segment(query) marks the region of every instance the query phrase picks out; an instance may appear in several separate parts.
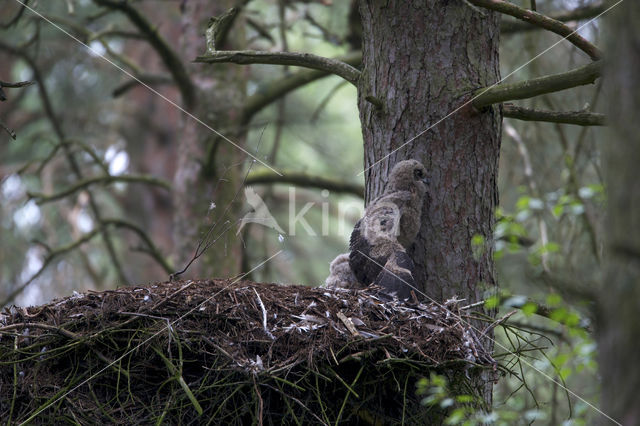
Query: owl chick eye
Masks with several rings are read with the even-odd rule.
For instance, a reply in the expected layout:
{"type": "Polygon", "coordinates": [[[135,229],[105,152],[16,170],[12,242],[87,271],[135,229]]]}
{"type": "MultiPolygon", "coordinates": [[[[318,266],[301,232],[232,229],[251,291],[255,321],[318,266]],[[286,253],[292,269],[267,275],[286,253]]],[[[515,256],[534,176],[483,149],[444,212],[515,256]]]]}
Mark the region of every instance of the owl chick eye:
{"type": "Polygon", "coordinates": [[[422,170],[418,169],[415,169],[414,172],[414,176],[416,180],[422,179],[423,178],[423,174],[422,170]]]}

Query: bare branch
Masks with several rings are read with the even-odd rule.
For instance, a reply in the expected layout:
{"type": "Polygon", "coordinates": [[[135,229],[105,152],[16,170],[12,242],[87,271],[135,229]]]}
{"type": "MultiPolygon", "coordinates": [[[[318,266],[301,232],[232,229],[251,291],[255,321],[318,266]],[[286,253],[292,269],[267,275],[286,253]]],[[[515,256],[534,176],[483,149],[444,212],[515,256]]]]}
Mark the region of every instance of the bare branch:
{"type": "Polygon", "coordinates": [[[353,195],[362,198],[364,193],[364,187],[358,184],[340,181],[319,176],[315,176],[300,172],[284,172],[282,177],[268,170],[257,170],[249,174],[244,185],[265,184],[290,184],[295,186],[324,189],[338,193],[344,193],[353,195]]]}
{"type": "Polygon", "coordinates": [[[19,286],[11,291],[7,297],[0,303],[0,306],[5,306],[12,301],[29,285],[44,272],[47,267],[55,258],[64,254],[78,247],[101,233],[101,228],[95,228],[95,229],[85,234],[79,239],[68,244],[57,248],[49,252],[43,261],[41,267],[29,279],[19,286]]]}
{"type": "Polygon", "coordinates": [[[68,244],[61,246],[49,251],[45,257],[39,270],[34,273],[30,278],[21,285],[11,291],[1,303],[0,301],[0,306],[4,306],[11,302],[37,278],[42,274],[49,265],[57,258],[74,250],[89,241],[95,237],[104,233],[104,228],[108,226],[112,226],[129,229],[135,232],[147,246],[146,254],[148,254],[162,266],[165,271],[170,272],[174,270],[143,230],[133,224],[121,219],[112,219],[111,218],[101,220],[101,226],[96,228],[85,234],[80,238],[68,244]]]}
{"type": "MultiPolygon", "coordinates": [[[[282,79],[270,83],[264,87],[257,90],[255,94],[247,98],[244,106],[243,115],[243,123],[248,122],[252,116],[263,108],[294,90],[318,79],[331,75],[330,71],[322,70],[303,70],[282,79]]],[[[333,59],[354,66],[360,65],[362,59],[362,55],[361,51],[356,51],[333,59]]]]}
{"type": "MultiPolygon", "coordinates": [[[[6,101],[7,98],[2,88],[20,88],[24,87],[29,86],[35,83],[34,81],[9,82],[8,82],[0,81],[0,101],[6,101]]],[[[15,140],[17,136],[14,130],[8,127],[4,122],[0,120],[0,127],[4,130],[9,134],[11,138],[15,140]]]]}
{"type": "MultiPolygon", "coordinates": [[[[602,13],[606,10],[606,5],[602,2],[590,4],[572,10],[549,13],[547,16],[552,19],[562,22],[569,22],[590,19],[602,13]]],[[[542,29],[542,28],[527,21],[514,21],[505,19],[501,23],[501,34],[512,34],[518,32],[522,32],[542,29]]]]}
{"type": "Polygon", "coordinates": [[[261,23],[255,20],[248,16],[245,17],[247,25],[253,29],[262,37],[268,40],[272,45],[276,43],[275,39],[271,35],[266,27],[261,23]]]}
{"type": "Polygon", "coordinates": [[[172,77],[168,75],[146,74],[135,75],[136,79],[126,81],[112,90],[112,97],[116,98],[126,93],[126,92],[143,83],[152,86],[164,85],[176,83],[172,77]]]}
{"type": "Polygon", "coordinates": [[[504,83],[489,87],[477,90],[474,94],[473,107],[479,110],[493,104],[512,100],[529,98],[540,95],[559,91],[583,85],[594,83],[597,78],[601,76],[602,61],[597,61],[576,69],[563,73],[555,74],[515,83],[504,83]]]}
{"type": "Polygon", "coordinates": [[[1,128],[7,132],[11,138],[15,140],[17,136],[14,130],[8,127],[5,123],[0,120],[0,128],[1,128]]]}
{"type": "Polygon", "coordinates": [[[585,39],[568,26],[559,21],[534,11],[522,8],[512,3],[502,0],[468,0],[472,4],[502,13],[507,14],[521,20],[540,27],[555,33],[565,38],[581,50],[585,52],[594,61],[602,58],[602,53],[596,46],[585,39]]]}
{"type": "Polygon", "coordinates": [[[195,103],[195,89],[182,61],[177,53],[173,50],[162,36],[157,31],[156,27],[151,24],[141,13],[128,2],[111,0],[94,0],[95,3],[99,5],[122,11],[129,19],[147,38],[149,42],[159,55],[175,80],[188,109],[195,103]]]}
{"type": "Polygon", "coordinates": [[[337,75],[355,85],[360,75],[360,71],[348,64],[336,59],[327,58],[307,53],[285,52],[269,52],[245,50],[247,51],[218,51],[197,57],[194,62],[203,63],[225,63],[248,64],[267,64],[297,66],[323,71],[337,75]]]}
{"type": "Polygon", "coordinates": [[[532,109],[520,107],[509,103],[503,105],[503,113],[504,117],[528,121],[537,121],[588,126],[602,126],[606,125],[606,118],[604,114],[598,113],[594,113],[587,111],[566,111],[560,112],[556,111],[532,109]]]}
{"type": "Polygon", "coordinates": [[[123,175],[113,176],[110,175],[106,176],[102,176],[87,178],[77,182],[72,186],[60,192],[50,195],[29,192],[28,194],[29,198],[35,199],[38,204],[42,204],[55,201],[70,195],[78,191],[97,183],[106,184],[118,182],[137,183],[142,183],[152,185],[159,186],[167,190],[171,190],[171,184],[168,182],[149,175],[123,175]]]}
{"type": "Polygon", "coordinates": [[[122,219],[108,218],[103,220],[104,225],[112,225],[116,227],[125,228],[130,230],[137,234],[147,247],[147,248],[143,251],[149,255],[169,274],[174,271],[174,268],[161,253],[152,241],[150,237],[138,226],[122,219]]]}

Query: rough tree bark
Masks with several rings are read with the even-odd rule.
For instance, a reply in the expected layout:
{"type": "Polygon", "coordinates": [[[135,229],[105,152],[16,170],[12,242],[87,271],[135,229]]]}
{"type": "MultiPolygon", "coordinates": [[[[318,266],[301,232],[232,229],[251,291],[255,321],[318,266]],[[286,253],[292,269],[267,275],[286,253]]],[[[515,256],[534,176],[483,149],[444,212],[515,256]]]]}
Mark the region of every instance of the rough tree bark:
{"type": "MultiPolygon", "coordinates": [[[[197,261],[193,263],[188,272],[188,276],[233,276],[239,271],[240,243],[235,234],[239,203],[234,203],[223,217],[223,212],[231,201],[240,183],[238,162],[243,160],[237,149],[202,125],[185,114],[178,148],[177,168],[174,180],[174,256],[176,266],[180,269],[191,259],[197,242],[211,224],[219,222],[211,236],[218,241],[197,261]],[[212,202],[217,206],[209,210],[212,202]],[[219,237],[227,227],[229,231],[219,237]]],[[[235,142],[243,146],[245,131],[239,127],[241,109],[244,99],[246,76],[243,67],[230,73],[228,65],[213,66],[198,64],[190,64],[189,73],[196,87],[195,102],[187,107],[193,114],[235,142]]],[[[231,0],[214,2],[200,1],[184,2],[183,16],[182,57],[188,63],[206,51],[204,34],[209,17],[221,15],[237,2],[231,0]]],[[[235,25],[228,38],[238,39],[242,37],[241,25],[235,25]]]]}
{"type": "MultiPolygon", "coordinates": [[[[366,203],[382,192],[389,171],[395,162],[408,158],[419,159],[428,169],[430,181],[427,200],[423,213],[422,224],[413,253],[416,269],[416,281],[429,298],[442,301],[455,295],[471,302],[481,299],[483,290],[495,286],[492,241],[495,206],[499,203],[496,183],[500,143],[501,111],[495,106],[479,112],[467,105],[437,124],[442,119],[468,101],[475,89],[488,86],[499,80],[498,46],[500,18],[498,14],[473,8],[463,1],[441,1],[433,2],[397,0],[382,1],[360,0],[363,28],[363,72],[359,84],[359,105],[365,148],[366,203]],[[482,236],[485,242],[480,253],[471,243],[474,235],[482,236]],[[403,144],[432,126],[432,128],[402,148],[403,144]],[[375,97],[371,103],[366,97],[375,97]]],[[[491,385],[485,388],[484,398],[488,403],[491,399],[491,385]]],[[[491,340],[485,343],[491,349],[491,340]]]]}
{"type": "MultiPolygon", "coordinates": [[[[637,172],[640,161],[640,127],[637,120],[640,109],[640,84],[636,73],[640,66],[640,29],[636,26],[640,19],[640,10],[635,2],[626,1],[614,8],[609,17],[610,40],[607,51],[608,59],[605,76],[609,92],[608,96],[611,127],[610,139],[603,145],[606,171],[608,215],[606,237],[605,275],[597,303],[599,309],[597,317],[603,411],[617,421],[625,425],[640,424],[640,407],[637,403],[637,392],[640,387],[640,376],[637,372],[640,347],[640,323],[637,318],[640,311],[640,182],[637,172]]],[[[603,416],[602,423],[611,424],[603,416]]]]}

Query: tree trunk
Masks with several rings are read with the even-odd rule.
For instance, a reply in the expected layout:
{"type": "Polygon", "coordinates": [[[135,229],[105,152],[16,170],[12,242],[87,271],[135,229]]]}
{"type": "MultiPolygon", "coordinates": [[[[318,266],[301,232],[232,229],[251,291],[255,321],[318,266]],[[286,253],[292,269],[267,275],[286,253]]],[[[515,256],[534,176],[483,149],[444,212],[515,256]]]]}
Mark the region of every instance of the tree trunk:
{"type": "MultiPolygon", "coordinates": [[[[175,175],[174,256],[178,269],[182,269],[191,258],[198,242],[212,224],[218,223],[209,237],[217,241],[208,251],[189,268],[188,276],[233,276],[240,270],[240,240],[235,235],[240,202],[234,203],[226,214],[222,214],[232,200],[240,184],[241,156],[236,148],[192,118],[185,115],[178,146],[177,170],[175,175]],[[211,209],[213,202],[216,208],[211,209]]],[[[244,130],[238,128],[240,110],[244,97],[247,68],[238,68],[231,72],[228,65],[217,65],[190,64],[189,71],[196,88],[195,104],[187,106],[195,116],[240,145],[245,136],[244,130]]],[[[234,0],[216,1],[217,2],[195,1],[184,2],[183,21],[182,51],[184,60],[188,63],[206,51],[204,35],[209,17],[221,15],[234,5],[234,0]]],[[[241,25],[236,25],[226,39],[236,40],[242,38],[241,25]]]]}
{"type": "MultiPolygon", "coordinates": [[[[422,161],[428,170],[430,182],[423,212],[421,229],[413,250],[413,258],[416,265],[415,281],[429,298],[442,301],[455,295],[470,303],[482,298],[483,289],[495,287],[492,240],[495,207],[498,201],[497,176],[500,141],[501,112],[495,107],[477,113],[468,105],[446,117],[469,100],[474,89],[488,86],[499,80],[498,46],[499,38],[499,16],[492,12],[476,9],[461,1],[443,1],[395,0],[383,1],[360,0],[363,28],[363,73],[359,85],[359,105],[365,148],[366,203],[381,193],[390,170],[397,161],[412,158],[422,161]],[[472,239],[477,235],[481,236],[484,243],[472,248],[472,239]],[[377,105],[367,100],[370,95],[382,104],[377,105]],[[402,144],[420,134],[415,140],[401,148],[402,144]]],[[[485,388],[484,397],[488,403],[491,398],[491,385],[485,388]]],[[[487,339],[486,344],[490,350],[493,343],[487,339]]]]}
{"type": "MultiPolygon", "coordinates": [[[[610,139],[603,144],[606,172],[608,214],[606,237],[605,277],[598,300],[599,311],[597,316],[600,369],[602,380],[602,411],[624,425],[640,424],[640,408],[636,391],[640,388],[640,376],[637,372],[640,347],[640,324],[638,317],[640,310],[640,181],[637,176],[640,159],[640,127],[637,120],[640,109],[640,84],[636,73],[640,66],[640,29],[636,26],[640,19],[640,11],[635,2],[623,2],[612,10],[609,19],[610,40],[607,51],[609,60],[606,71],[611,129],[610,139]]],[[[603,416],[602,423],[611,424],[603,416]]]]}

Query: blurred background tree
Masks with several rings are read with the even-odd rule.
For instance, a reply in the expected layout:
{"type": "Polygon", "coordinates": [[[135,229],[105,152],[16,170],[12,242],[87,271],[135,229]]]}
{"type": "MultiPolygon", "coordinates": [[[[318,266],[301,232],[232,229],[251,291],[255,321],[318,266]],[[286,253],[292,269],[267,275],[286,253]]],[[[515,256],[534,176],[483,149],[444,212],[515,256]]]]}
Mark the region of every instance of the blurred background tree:
{"type": "MultiPolygon", "coordinates": [[[[359,121],[356,89],[335,75],[291,67],[191,63],[206,51],[205,36],[210,17],[223,15],[231,6],[241,9],[215,49],[309,52],[358,65],[362,40],[356,2],[230,1],[221,2],[72,0],[53,2],[25,2],[42,16],[11,0],[0,9],[0,79],[14,82],[34,80],[35,86],[5,89],[7,100],[0,105],[0,121],[17,134],[15,142],[7,133],[0,136],[0,302],[33,305],[73,292],[163,280],[186,265],[211,226],[211,248],[191,266],[185,276],[226,276],[249,270],[282,248],[283,253],[252,274],[255,280],[318,285],[325,280],[330,259],[346,249],[350,231],[363,210],[363,139],[359,121]],[[249,211],[242,188],[251,184],[286,233],[249,223],[236,235],[242,216],[249,211]],[[261,161],[280,171],[291,180],[274,184],[274,174],[261,161]],[[291,200],[295,200],[294,212],[304,214],[290,230],[291,200]],[[241,151],[206,126],[228,137],[241,151]],[[204,122],[193,121],[177,105],[204,122]]],[[[517,103],[520,108],[575,112],[569,117],[586,126],[519,120],[517,108],[506,106],[499,169],[500,202],[493,246],[501,294],[486,293],[487,308],[500,308],[500,315],[521,308],[496,330],[497,353],[514,374],[496,385],[495,415],[502,421],[587,423],[601,416],[584,401],[598,402],[594,341],[590,333],[594,283],[602,278],[604,189],[599,155],[607,137],[598,126],[605,118],[597,114],[607,94],[597,85],[534,97],[517,103]],[[579,397],[562,388],[579,389],[579,397]]],[[[584,53],[566,40],[547,51],[560,37],[504,15],[500,48],[501,75],[514,82],[575,69],[587,62],[584,53]]],[[[601,1],[520,0],[513,3],[557,18],[576,28],[607,9],[601,1]]],[[[601,40],[599,19],[581,28],[580,34],[597,45],[601,40]]],[[[482,253],[486,240],[473,237],[470,244],[482,253]]],[[[489,13],[471,1],[465,3],[477,13],[489,13]]]]}

